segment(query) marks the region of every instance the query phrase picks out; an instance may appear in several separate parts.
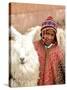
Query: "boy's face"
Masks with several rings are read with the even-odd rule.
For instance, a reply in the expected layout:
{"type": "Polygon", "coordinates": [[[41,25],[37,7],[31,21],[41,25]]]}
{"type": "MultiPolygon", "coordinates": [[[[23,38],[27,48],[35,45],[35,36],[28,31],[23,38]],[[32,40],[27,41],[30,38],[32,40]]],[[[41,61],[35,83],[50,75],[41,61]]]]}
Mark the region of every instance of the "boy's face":
{"type": "Polygon", "coordinates": [[[45,45],[51,45],[49,44],[53,43],[55,35],[55,31],[54,33],[53,29],[48,29],[44,30],[43,28],[42,35],[42,39],[45,45]]]}

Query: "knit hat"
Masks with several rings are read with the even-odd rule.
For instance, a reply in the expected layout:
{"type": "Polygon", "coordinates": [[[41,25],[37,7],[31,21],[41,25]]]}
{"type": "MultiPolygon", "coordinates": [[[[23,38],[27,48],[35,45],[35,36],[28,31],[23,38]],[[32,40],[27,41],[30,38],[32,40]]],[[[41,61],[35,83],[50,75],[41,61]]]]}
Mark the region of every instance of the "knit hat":
{"type": "Polygon", "coordinates": [[[52,28],[50,29],[53,29],[56,33],[57,31],[57,24],[50,15],[42,24],[41,32],[44,28],[44,30],[52,28]]]}

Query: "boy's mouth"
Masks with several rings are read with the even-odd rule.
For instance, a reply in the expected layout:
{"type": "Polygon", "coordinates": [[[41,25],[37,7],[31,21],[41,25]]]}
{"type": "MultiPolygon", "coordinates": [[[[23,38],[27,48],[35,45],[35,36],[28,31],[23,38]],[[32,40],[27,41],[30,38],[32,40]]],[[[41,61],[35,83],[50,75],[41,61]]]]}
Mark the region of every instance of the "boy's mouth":
{"type": "Polygon", "coordinates": [[[47,46],[51,44],[52,43],[48,40],[50,39],[44,39],[43,37],[43,41],[46,46],[47,44],[47,46]]]}

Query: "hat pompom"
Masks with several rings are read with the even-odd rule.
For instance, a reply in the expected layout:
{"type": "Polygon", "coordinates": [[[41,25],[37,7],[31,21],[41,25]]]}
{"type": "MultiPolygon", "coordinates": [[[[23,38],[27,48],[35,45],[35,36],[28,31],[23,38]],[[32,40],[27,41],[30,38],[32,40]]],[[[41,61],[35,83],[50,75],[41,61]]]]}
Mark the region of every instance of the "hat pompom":
{"type": "Polygon", "coordinates": [[[47,19],[48,20],[50,20],[54,18],[52,16],[48,16],[47,19]]]}

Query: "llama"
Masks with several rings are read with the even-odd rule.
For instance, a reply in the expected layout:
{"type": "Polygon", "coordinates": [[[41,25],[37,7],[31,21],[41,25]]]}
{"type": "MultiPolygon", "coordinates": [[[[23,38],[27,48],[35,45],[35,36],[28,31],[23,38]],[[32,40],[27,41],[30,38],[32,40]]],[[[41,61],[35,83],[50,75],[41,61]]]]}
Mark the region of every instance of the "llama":
{"type": "Polygon", "coordinates": [[[10,81],[10,86],[13,87],[32,86],[36,86],[37,84],[37,82],[39,78],[39,65],[40,67],[39,63],[39,59],[36,51],[34,47],[33,42],[34,36],[36,32],[39,27],[36,27],[36,30],[35,28],[31,28],[32,31],[27,34],[27,33],[24,35],[23,35],[17,31],[16,30],[15,28],[11,26],[10,28],[11,32],[11,34],[14,38],[15,39],[10,41],[11,45],[10,50],[11,51],[10,58],[11,58],[10,65],[10,75],[11,75],[10,79],[9,83],[10,81]]]}
{"type": "Polygon", "coordinates": [[[57,38],[58,44],[61,48],[64,52],[65,44],[65,33],[63,29],[61,28],[57,28],[57,38]]]}

